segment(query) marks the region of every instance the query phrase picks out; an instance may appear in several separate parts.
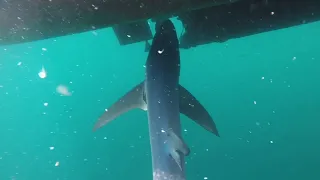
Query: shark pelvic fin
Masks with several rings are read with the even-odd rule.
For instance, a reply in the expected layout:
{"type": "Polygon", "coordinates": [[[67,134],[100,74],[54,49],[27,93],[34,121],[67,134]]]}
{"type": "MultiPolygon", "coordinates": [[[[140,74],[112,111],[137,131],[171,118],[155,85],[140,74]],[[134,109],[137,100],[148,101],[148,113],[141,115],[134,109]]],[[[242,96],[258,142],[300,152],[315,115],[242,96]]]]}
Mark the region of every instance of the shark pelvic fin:
{"type": "Polygon", "coordinates": [[[203,106],[187,89],[180,85],[179,86],[180,102],[179,107],[180,105],[180,113],[184,114],[185,115],[204,128],[219,137],[219,133],[215,124],[212,118],[205,108],[203,106]]]}
{"type": "Polygon", "coordinates": [[[122,97],[107,109],[106,110],[98,120],[94,126],[93,130],[95,131],[119,116],[124,113],[132,109],[139,108],[145,110],[146,110],[146,104],[143,98],[144,90],[144,82],[142,82],[129,91],[129,92],[122,97]]]}
{"type": "Polygon", "coordinates": [[[171,143],[171,149],[175,150],[173,151],[178,151],[182,153],[183,155],[188,156],[190,152],[190,150],[186,143],[183,140],[183,139],[173,132],[172,129],[169,129],[167,133],[168,137],[169,135],[169,140],[171,143]]]}
{"type": "Polygon", "coordinates": [[[173,149],[172,149],[170,153],[171,158],[172,157],[179,167],[182,172],[182,167],[183,165],[181,159],[181,153],[180,152],[173,149]]]}

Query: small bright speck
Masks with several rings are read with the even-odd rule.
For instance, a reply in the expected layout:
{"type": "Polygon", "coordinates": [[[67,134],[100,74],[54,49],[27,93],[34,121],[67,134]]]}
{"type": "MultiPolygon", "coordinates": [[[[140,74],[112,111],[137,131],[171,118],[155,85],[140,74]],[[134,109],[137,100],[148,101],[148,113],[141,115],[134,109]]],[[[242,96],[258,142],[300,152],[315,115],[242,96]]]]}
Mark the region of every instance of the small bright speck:
{"type": "Polygon", "coordinates": [[[164,49],[160,50],[158,50],[158,53],[161,54],[164,52],[164,49]]]}
{"type": "Polygon", "coordinates": [[[260,126],[260,123],[258,122],[255,123],[257,124],[255,125],[260,126]]]}
{"type": "Polygon", "coordinates": [[[45,101],[44,106],[48,106],[48,103],[46,102],[45,101]]]}
{"type": "Polygon", "coordinates": [[[166,131],[162,130],[160,131],[163,133],[166,131]]]}
{"type": "Polygon", "coordinates": [[[296,57],[293,57],[292,59],[293,61],[296,60],[296,57]]]}
{"type": "Polygon", "coordinates": [[[50,150],[54,150],[54,147],[49,147],[50,150]]]}
{"type": "Polygon", "coordinates": [[[254,100],[254,104],[257,104],[256,100],[255,102],[254,100]]]}
{"type": "Polygon", "coordinates": [[[264,78],[266,77],[261,77],[262,80],[266,79],[264,78]]]}
{"type": "Polygon", "coordinates": [[[276,13],[272,12],[269,14],[273,15],[276,13]]]}
{"type": "Polygon", "coordinates": [[[58,160],[55,164],[56,167],[60,165],[59,161],[58,160]]]}
{"type": "Polygon", "coordinates": [[[18,62],[17,64],[19,67],[22,63],[23,62],[18,62]]]}
{"type": "Polygon", "coordinates": [[[270,143],[273,144],[274,143],[271,139],[270,143]]]}
{"type": "Polygon", "coordinates": [[[42,51],[47,51],[47,49],[46,48],[42,48],[42,51]]]}
{"type": "Polygon", "coordinates": [[[43,66],[41,70],[38,74],[38,76],[42,79],[46,78],[47,77],[47,73],[45,69],[44,68],[43,66]]]}
{"type": "Polygon", "coordinates": [[[107,110],[109,109],[105,109],[105,112],[109,111],[107,110]]]}
{"type": "Polygon", "coordinates": [[[204,177],[204,180],[207,180],[208,178],[209,177],[204,177]]]}
{"type": "Polygon", "coordinates": [[[131,36],[132,35],[128,35],[126,36],[130,38],[131,36]]]}
{"type": "Polygon", "coordinates": [[[184,132],[187,132],[187,129],[184,129],[184,132]]]}

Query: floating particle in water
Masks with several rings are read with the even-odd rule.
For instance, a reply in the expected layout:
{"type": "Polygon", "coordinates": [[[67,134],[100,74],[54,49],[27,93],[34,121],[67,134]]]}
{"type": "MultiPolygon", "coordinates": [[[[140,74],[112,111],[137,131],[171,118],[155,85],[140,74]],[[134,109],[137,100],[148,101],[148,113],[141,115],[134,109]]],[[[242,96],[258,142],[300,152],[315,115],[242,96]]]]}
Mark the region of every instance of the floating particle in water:
{"type": "Polygon", "coordinates": [[[293,61],[296,60],[296,57],[293,57],[292,59],[293,61]]]}
{"type": "Polygon", "coordinates": [[[17,64],[18,66],[22,65],[22,62],[18,62],[17,64]]]}
{"type": "Polygon", "coordinates": [[[209,177],[204,177],[204,180],[207,180],[208,178],[209,177]]]}
{"type": "Polygon", "coordinates": [[[95,31],[93,31],[92,34],[96,36],[99,34],[95,31]]]}
{"type": "Polygon", "coordinates": [[[271,140],[270,143],[271,144],[275,143],[271,140]]]}
{"type": "Polygon", "coordinates": [[[46,102],[45,101],[44,106],[48,106],[48,103],[46,102]]]}
{"type": "Polygon", "coordinates": [[[54,150],[54,147],[53,146],[48,148],[51,150],[54,150]]]}
{"type": "Polygon", "coordinates": [[[256,122],[256,125],[259,126],[260,126],[260,122],[256,122]]]}
{"type": "Polygon", "coordinates": [[[57,92],[62,95],[67,96],[71,96],[71,92],[69,92],[68,88],[64,85],[58,85],[56,89],[57,92]]]}
{"type": "Polygon", "coordinates": [[[58,160],[55,164],[55,165],[57,168],[60,164],[58,160]]]}
{"type": "Polygon", "coordinates": [[[47,49],[46,48],[42,48],[42,51],[47,51],[47,49]]]}
{"type": "Polygon", "coordinates": [[[266,77],[261,77],[262,80],[266,79],[264,78],[266,77]]]}
{"type": "Polygon", "coordinates": [[[98,10],[98,6],[95,6],[93,3],[92,6],[95,10],[98,10]]]}
{"type": "Polygon", "coordinates": [[[257,102],[256,101],[253,102],[256,106],[257,102]]]}
{"type": "Polygon", "coordinates": [[[47,77],[47,73],[44,67],[42,65],[42,68],[38,74],[38,76],[42,79],[43,79],[47,77]]]}

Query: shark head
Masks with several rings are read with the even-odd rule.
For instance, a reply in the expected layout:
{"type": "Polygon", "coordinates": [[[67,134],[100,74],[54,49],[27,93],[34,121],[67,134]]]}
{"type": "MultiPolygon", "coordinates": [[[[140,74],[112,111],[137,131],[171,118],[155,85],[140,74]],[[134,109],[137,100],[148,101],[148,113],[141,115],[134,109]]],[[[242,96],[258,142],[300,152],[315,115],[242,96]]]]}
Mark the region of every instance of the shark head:
{"type": "Polygon", "coordinates": [[[156,24],[156,33],[153,39],[146,64],[147,68],[147,73],[151,72],[155,69],[153,68],[161,69],[165,72],[162,73],[173,73],[178,75],[179,77],[180,73],[180,59],[179,46],[179,42],[174,24],[169,20],[166,20],[156,24]]]}

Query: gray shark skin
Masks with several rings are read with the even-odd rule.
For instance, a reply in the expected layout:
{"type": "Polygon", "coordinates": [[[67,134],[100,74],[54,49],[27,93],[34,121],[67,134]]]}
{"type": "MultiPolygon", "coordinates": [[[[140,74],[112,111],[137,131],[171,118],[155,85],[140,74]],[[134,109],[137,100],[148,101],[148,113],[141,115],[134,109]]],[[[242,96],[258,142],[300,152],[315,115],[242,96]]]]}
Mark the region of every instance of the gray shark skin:
{"type": "Polygon", "coordinates": [[[179,89],[180,63],[179,44],[174,26],[171,21],[167,20],[162,23],[157,29],[157,33],[154,38],[146,64],[146,75],[145,86],[148,114],[150,142],[151,146],[153,169],[153,180],[161,180],[170,179],[181,180],[185,179],[184,166],[184,155],[188,155],[190,150],[183,142],[181,136],[181,131],[179,107],[179,89]]]}
{"type": "Polygon", "coordinates": [[[180,68],[180,58],[179,43],[175,28],[173,24],[170,20],[164,20],[158,27],[149,52],[146,64],[146,80],[140,83],[111,106],[108,109],[99,119],[94,126],[93,130],[100,128],[122,114],[132,109],[139,108],[147,111],[148,117],[150,142],[151,148],[153,175],[153,180],[185,180],[185,163],[184,159],[191,151],[183,140],[181,133],[180,113],[185,115],[204,128],[217,136],[219,136],[215,123],[207,111],[193,95],[186,89],[179,84],[180,68]]]}

